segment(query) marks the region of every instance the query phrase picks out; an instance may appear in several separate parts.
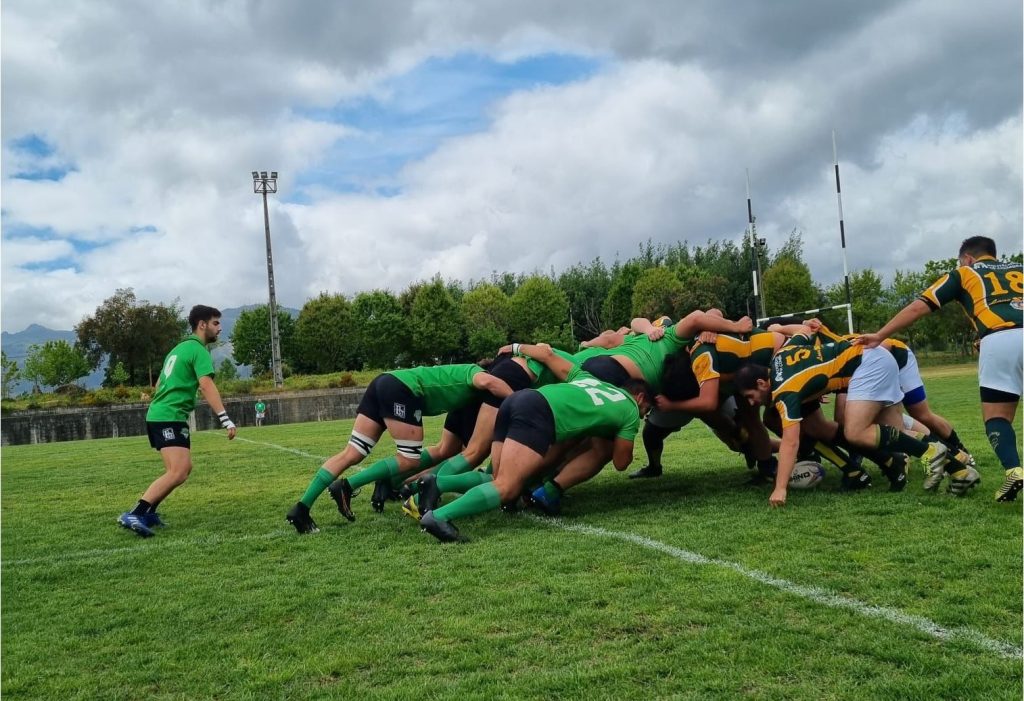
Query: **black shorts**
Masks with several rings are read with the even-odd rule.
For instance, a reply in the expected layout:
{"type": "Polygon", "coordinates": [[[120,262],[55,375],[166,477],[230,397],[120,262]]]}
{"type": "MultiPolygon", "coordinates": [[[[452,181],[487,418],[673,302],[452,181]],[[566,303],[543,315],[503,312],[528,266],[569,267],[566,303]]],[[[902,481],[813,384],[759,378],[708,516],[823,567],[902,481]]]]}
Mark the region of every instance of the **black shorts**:
{"type": "Polygon", "coordinates": [[[541,455],[545,455],[550,447],[555,443],[555,421],[550,406],[540,393],[532,389],[525,389],[511,396],[501,405],[496,420],[494,441],[501,442],[510,439],[525,445],[541,455]]]}
{"type": "Polygon", "coordinates": [[[622,388],[626,382],[632,378],[625,368],[611,356],[596,356],[586,360],[581,366],[584,371],[603,381],[622,388]]]}
{"type": "Polygon", "coordinates": [[[443,429],[458,437],[463,446],[467,446],[474,431],[482,400],[474,400],[469,404],[447,413],[443,429]]]}
{"type": "Polygon", "coordinates": [[[374,379],[367,388],[357,409],[357,413],[364,415],[380,425],[385,425],[385,419],[391,419],[411,425],[422,427],[423,409],[423,399],[415,394],[403,383],[392,375],[385,372],[374,379]]]}
{"type": "Polygon", "coordinates": [[[166,447],[182,447],[190,450],[190,430],[187,422],[152,422],[146,421],[149,444],[158,451],[166,447]]]}
{"type": "MultiPolygon", "coordinates": [[[[506,382],[514,392],[531,387],[532,383],[529,375],[523,367],[510,358],[501,358],[493,363],[486,372],[506,382]]],[[[504,400],[488,392],[484,392],[482,401],[492,407],[498,408],[504,400]]]]}

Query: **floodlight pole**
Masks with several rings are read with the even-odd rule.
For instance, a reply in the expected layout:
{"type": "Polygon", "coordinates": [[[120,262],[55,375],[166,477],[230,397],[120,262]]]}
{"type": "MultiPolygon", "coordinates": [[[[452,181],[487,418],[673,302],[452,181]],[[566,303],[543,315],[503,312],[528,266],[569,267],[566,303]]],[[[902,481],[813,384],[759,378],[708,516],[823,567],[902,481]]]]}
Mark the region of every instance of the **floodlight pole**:
{"type": "Polygon", "coordinates": [[[267,195],[277,193],[277,171],[272,171],[269,176],[266,171],[252,171],[254,192],[262,195],[265,229],[265,235],[269,298],[269,310],[271,337],[272,369],[274,385],[278,388],[283,387],[283,376],[280,346],[280,340],[273,266],[267,195]]]}

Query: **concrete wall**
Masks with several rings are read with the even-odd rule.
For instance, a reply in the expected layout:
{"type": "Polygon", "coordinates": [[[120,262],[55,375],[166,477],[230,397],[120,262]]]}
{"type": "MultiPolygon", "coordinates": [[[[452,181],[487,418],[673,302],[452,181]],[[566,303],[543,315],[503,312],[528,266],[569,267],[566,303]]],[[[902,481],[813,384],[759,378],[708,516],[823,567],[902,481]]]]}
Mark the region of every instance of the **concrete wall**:
{"type": "MultiPolygon", "coordinates": [[[[0,446],[141,435],[146,435],[145,417],[148,404],[132,404],[105,407],[62,409],[13,413],[0,419],[0,446]]],[[[261,396],[267,407],[264,425],[336,420],[354,417],[365,388],[346,388],[270,394],[261,396]]],[[[225,406],[231,419],[240,427],[255,426],[255,403],[258,396],[225,398],[225,406]]],[[[219,423],[205,401],[199,401],[195,414],[195,428],[199,430],[220,430],[219,423]]]]}

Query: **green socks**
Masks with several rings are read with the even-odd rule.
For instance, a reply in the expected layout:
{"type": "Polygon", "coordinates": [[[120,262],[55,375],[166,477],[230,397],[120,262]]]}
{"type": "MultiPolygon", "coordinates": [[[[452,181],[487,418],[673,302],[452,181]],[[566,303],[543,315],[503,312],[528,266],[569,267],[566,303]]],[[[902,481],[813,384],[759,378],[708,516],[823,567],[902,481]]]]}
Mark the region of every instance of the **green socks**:
{"type": "Polygon", "coordinates": [[[443,493],[453,492],[464,493],[477,486],[492,481],[491,475],[477,470],[472,470],[460,474],[448,475],[438,474],[436,483],[439,490],[443,493]]]}
{"type": "Polygon", "coordinates": [[[397,458],[393,456],[379,461],[362,471],[347,479],[353,490],[382,479],[389,479],[399,473],[399,468],[397,458]]]}
{"type": "Polygon", "coordinates": [[[472,469],[470,463],[461,453],[441,463],[437,474],[439,477],[444,476],[460,474],[472,469]]]}
{"type": "Polygon", "coordinates": [[[307,508],[311,508],[315,501],[324,490],[335,480],[335,476],[326,469],[321,467],[314,477],[306,491],[300,500],[307,508]]]}
{"type": "Polygon", "coordinates": [[[985,420],[985,428],[988,439],[1004,470],[1020,467],[1021,463],[1014,426],[1006,419],[1001,417],[985,420]]]}
{"type": "Polygon", "coordinates": [[[474,515],[499,508],[501,502],[500,495],[492,481],[472,488],[459,498],[448,504],[433,511],[435,518],[439,520],[449,521],[455,519],[474,515]]]}

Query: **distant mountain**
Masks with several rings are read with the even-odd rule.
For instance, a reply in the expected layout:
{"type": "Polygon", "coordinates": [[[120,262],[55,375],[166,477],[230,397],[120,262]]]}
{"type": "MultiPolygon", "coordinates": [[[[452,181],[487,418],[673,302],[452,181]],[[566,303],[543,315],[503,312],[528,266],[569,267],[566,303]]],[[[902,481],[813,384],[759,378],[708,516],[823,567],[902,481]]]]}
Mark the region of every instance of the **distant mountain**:
{"type": "MultiPolygon", "coordinates": [[[[54,341],[64,340],[73,344],[77,337],[73,330],[55,330],[36,324],[32,324],[22,331],[14,333],[4,332],[0,333],[0,345],[9,359],[17,361],[20,367],[27,356],[29,346],[54,341]]],[[[231,358],[232,348],[229,338],[234,326],[242,312],[261,306],[254,304],[241,307],[222,309],[222,329],[221,338],[225,341],[210,351],[216,368],[224,358],[231,358]]],[[[105,373],[105,363],[101,363],[100,368],[84,378],[81,382],[86,388],[92,389],[100,387],[105,373]]],[[[30,382],[21,381],[12,385],[12,394],[16,395],[33,389],[30,382]]],[[[249,377],[251,373],[249,366],[238,366],[239,377],[249,377]]],[[[294,317],[298,316],[299,310],[280,306],[281,310],[286,311],[294,317]]]]}

